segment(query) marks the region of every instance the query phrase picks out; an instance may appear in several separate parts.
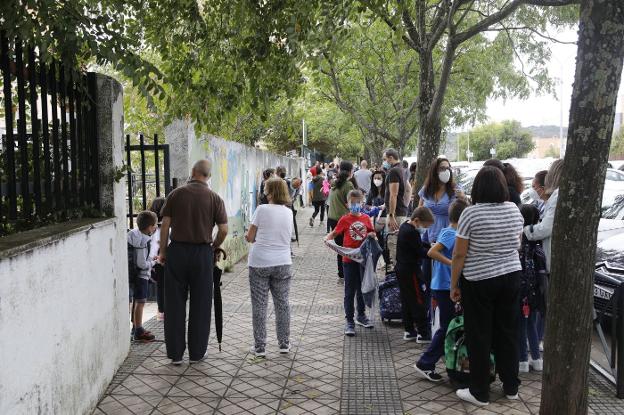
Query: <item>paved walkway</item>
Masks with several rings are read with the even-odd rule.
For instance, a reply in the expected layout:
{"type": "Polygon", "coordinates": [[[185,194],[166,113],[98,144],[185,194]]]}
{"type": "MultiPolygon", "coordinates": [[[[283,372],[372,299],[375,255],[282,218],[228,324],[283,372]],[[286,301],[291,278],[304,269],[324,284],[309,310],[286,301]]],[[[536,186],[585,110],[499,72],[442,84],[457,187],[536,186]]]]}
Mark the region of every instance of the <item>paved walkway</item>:
{"type": "MultiPolygon", "coordinates": [[[[336,283],[335,257],[322,245],[325,228],[316,226],[312,229],[304,224],[309,214],[300,211],[300,246],[295,246],[295,276],[291,290],[293,348],[289,355],[283,356],[277,352],[273,314],[269,316],[267,359],[256,359],[248,352],[252,341],[250,297],[247,272],[244,262],[237,265],[231,273],[224,274],[223,288],[224,306],[224,336],[223,351],[219,353],[213,332],[211,336],[207,359],[199,364],[173,367],[166,357],[161,323],[152,318],[147,325],[156,335],[159,341],[149,344],[133,344],[130,353],[95,410],[94,414],[335,414],[536,414],[539,410],[541,379],[539,374],[532,373],[521,376],[520,401],[512,402],[503,398],[499,382],[493,385],[492,402],[487,408],[481,409],[459,401],[449,383],[433,384],[418,377],[411,366],[424,349],[419,345],[402,341],[402,328],[400,324],[378,324],[371,330],[358,328],[356,338],[343,337],[342,286],[336,283]]],[[[592,374],[590,389],[591,408],[598,414],[624,414],[624,405],[615,399],[613,388],[592,374]]]]}

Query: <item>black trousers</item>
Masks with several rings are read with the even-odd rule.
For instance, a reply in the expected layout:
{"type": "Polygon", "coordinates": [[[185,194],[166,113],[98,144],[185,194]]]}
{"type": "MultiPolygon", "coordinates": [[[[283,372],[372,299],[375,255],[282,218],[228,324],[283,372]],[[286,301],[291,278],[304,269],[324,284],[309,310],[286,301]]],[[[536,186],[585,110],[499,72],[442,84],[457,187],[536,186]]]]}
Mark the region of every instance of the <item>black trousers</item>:
{"type": "Polygon", "coordinates": [[[314,207],[314,212],[312,216],[312,218],[316,218],[320,211],[320,221],[322,222],[324,221],[325,213],[325,201],[313,201],[312,203],[314,207]]]}
{"type": "MultiPolygon", "coordinates": [[[[337,255],[337,261],[338,277],[340,278],[344,278],[344,274],[342,264],[342,257],[339,255],[337,255]]],[[[328,218],[327,223],[328,228],[328,232],[336,228],[338,221],[330,218],[328,218]]],[[[342,246],[344,241],[343,239],[344,239],[342,235],[335,237],[335,241],[338,245],[342,246]]]]}
{"type": "Polygon", "coordinates": [[[493,349],[496,363],[496,368],[503,385],[504,392],[509,395],[517,394],[519,383],[518,374],[518,341],[520,294],[520,272],[514,272],[494,278],[472,282],[462,278],[461,283],[462,303],[464,310],[464,318],[466,343],[470,365],[470,391],[479,401],[489,402],[490,368],[490,353],[493,349]]]}
{"type": "Polygon", "coordinates": [[[431,329],[427,317],[427,301],[426,294],[421,287],[422,282],[418,277],[417,268],[405,267],[398,263],[395,267],[395,271],[398,279],[402,305],[403,321],[405,332],[413,332],[415,323],[419,334],[426,336],[430,335],[431,329]]]}
{"type": "Polygon", "coordinates": [[[157,300],[158,312],[164,313],[164,291],[165,279],[164,275],[165,271],[163,266],[159,264],[155,264],[154,268],[154,272],[156,277],[157,285],[157,300]]]}
{"type": "Polygon", "coordinates": [[[189,359],[198,360],[203,357],[207,349],[210,330],[213,293],[213,247],[207,244],[192,244],[176,242],[172,242],[168,248],[165,272],[165,301],[166,317],[164,325],[167,356],[174,360],[181,360],[186,347],[185,339],[186,323],[186,303],[190,293],[188,332],[189,359]]]}

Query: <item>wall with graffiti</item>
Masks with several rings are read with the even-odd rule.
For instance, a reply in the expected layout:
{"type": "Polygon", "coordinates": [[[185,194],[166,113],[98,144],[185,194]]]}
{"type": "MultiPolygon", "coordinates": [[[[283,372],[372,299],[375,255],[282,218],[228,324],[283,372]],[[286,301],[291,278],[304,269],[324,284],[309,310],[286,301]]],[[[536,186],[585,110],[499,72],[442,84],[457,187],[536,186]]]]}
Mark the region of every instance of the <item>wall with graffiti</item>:
{"type": "Polygon", "coordinates": [[[197,140],[197,144],[190,152],[190,164],[201,158],[207,158],[213,163],[210,187],[223,198],[228,215],[229,229],[229,234],[224,247],[229,256],[226,266],[236,263],[242,258],[247,255],[248,249],[244,236],[256,206],[262,171],[267,168],[282,165],[286,167],[289,177],[302,177],[300,160],[276,155],[268,152],[210,135],[203,135],[197,140]]]}

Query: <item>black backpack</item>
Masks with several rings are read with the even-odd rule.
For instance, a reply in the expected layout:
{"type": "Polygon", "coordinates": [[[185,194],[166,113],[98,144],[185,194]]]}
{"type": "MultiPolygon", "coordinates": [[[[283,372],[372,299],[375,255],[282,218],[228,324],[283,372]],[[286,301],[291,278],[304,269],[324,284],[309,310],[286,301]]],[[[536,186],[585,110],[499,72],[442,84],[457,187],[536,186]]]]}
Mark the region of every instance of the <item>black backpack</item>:
{"type": "Polygon", "coordinates": [[[546,305],[548,277],[546,266],[546,259],[545,254],[541,245],[533,243],[526,243],[522,245],[521,253],[522,275],[521,280],[520,291],[521,305],[528,304],[530,310],[534,310],[542,312],[546,312],[546,305]]]}

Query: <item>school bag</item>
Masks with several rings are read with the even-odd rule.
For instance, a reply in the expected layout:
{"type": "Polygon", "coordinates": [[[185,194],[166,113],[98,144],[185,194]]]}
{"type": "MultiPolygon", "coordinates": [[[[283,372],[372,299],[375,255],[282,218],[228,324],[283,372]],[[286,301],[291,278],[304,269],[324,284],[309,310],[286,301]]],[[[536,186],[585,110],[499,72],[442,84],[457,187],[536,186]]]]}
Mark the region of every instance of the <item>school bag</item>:
{"type": "MultiPolygon", "coordinates": [[[[128,280],[130,284],[134,283],[135,279],[139,276],[140,270],[137,264],[136,259],[136,247],[129,243],[127,244],[128,264],[128,280]]],[[[148,241],[146,249],[147,251],[147,255],[149,258],[149,254],[151,245],[151,241],[148,241]]]]}
{"type": "Polygon", "coordinates": [[[393,320],[402,320],[402,305],[398,280],[394,271],[386,274],[385,280],[379,284],[378,290],[380,315],[382,321],[386,320],[389,322],[393,320]]]}
{"type": "MultiPolygon", "coordinates": [[[[455,388],[460,389],[468,387],[470,380],[469,362],[467,348],[465,341],[464,319],[463,315],[458,315],[450,321],[445,339],[444,349],[445,353],[445,364],[447,369],[447,373],[452,384],[455,388]]],[[[495,379],[495,362],[494,355],[490,353],[491,373],[490,381],[493,382],[495,379]]]]}
{"type": "Polygon", "coordinates": [[[546,305],[548,278],[548,274],[546,268],[546,258],[542,246],[537,244],[527,242],[522,245],[520,256],[522,268],[520,288],[520,294],[522,310],[527,318],[530,311],[539,311],[543,313],[546,311],[546,305]]]}

